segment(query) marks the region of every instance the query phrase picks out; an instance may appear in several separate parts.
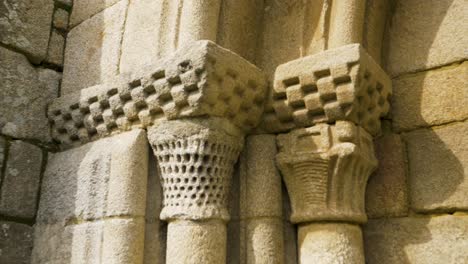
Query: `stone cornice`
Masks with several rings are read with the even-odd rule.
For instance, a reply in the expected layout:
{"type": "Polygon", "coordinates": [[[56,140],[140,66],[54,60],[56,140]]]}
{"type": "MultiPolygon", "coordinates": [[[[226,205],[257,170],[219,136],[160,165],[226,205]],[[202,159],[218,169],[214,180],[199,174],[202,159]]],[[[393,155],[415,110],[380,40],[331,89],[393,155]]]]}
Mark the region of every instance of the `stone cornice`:
{"type": "Polygon", "coordinates": [[[134,128],[144,128],[160,121],[192,117],[208,116],[225,118],[240,129],[245,131],[255,127],[258,123],[263,110],[263,104],[266,93],[266,81],[262,72],[252,64],[239,56],[208,41],[199,41],[179,50],[171,56],[161,61],[155,65],[130,76],[121,76],[114,82],[88,88],[76,93],[56,99],[49,108],[48,115],[52,128],[52,137],[62,145],[73,145],[85,143],[105,136],[134,128]]]}
{"type": "Polygon", "coordinates": [[[285,132],[295,128],[306,127],[319,123],[332,123],[339,120],[351,121],[367,130],[370,134],[375,135],[380,132],[380,119],[389,113],[391,90],[391,80],[387,75],[359,44],[353,44],[329,50],[280,65],[275,72],[274,83],[274,89],[270,94],[265,107],[265,112],[259,130],[271,133],[285,132]]]}

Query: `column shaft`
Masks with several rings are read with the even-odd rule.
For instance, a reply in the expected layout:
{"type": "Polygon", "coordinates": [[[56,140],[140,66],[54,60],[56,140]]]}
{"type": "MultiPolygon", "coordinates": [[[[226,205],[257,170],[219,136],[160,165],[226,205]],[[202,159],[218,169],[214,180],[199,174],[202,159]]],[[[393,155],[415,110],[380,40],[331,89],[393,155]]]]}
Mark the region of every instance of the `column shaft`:
{"type": "Polygon", "coordinates": [[[177,264],[219,264],[226,263],[226,240],[227,234],[225,222],[220,220],[202,221],[180,220],[170,221],[168,225],[167,242],[167,248],[166,263],[177,264]]]}
{"type": "Polygon", "coordinates": [[[353,43],[361,43],[363,35],[364,20],[365,14],[365,0],[334,0],[332,4],[329,39],[328,40],[328,48],[334,48],[353,43]]]}
{"type": "Polygon", "coordinates": [[[363,240],[360,226],[351,224],[341,223],[308,223],[310,224],[299,225],[298,230],[299,264],[364,264],[364,259],[363,240]]]}

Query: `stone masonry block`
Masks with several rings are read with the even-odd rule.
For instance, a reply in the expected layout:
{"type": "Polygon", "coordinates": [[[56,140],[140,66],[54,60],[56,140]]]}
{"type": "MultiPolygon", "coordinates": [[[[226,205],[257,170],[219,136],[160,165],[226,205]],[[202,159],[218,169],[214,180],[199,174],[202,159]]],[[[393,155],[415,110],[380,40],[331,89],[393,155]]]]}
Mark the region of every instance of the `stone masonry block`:
{"type": "MultiPolygon", "coordinates": [[[[120,54],[120,47],[124,28],[125,14],[128,2],[123,0],[116,4],[87,20],[74,28],[68,33],[65,53],[64,70],[64,74],[62,86],[62,95],[64,95],[79,91],[81,89],[107,81],[118,75],[118,65],[120,54]]],[[[79,2],[86,2],[89,4],[102,1],[76,1],[79,2]]],[[[79,10],[74,7],[73,10],[79,10]]],[[[72,21],[74,15],[72,13],[72,21]]]]}
{"type": "Polygon", "coordinates": [[[24,55],[0,47],[0,79],[3,83],[0,87],[0,124],[0,133],[16,138],[36,139],[44,142],[50,140],[48,129],[48,122],[45,114],[47,105],[51,100],[57,96],[57,87],[50,83],[51,78],[45,78],[51,74],[42,74],[45,70],[36,71],[29,63],[24,55]]]}
{"type": "Polygon", "coordinates": [[[366,209],[367,215],[371,218],[389,216],[395,217],[406,215],[408,211],[407,192],[408,189],[406,173],[407,169],[406,158],[406,151],[400,135],[394,134],[387,134],[382,137],[375,140],[376,156],[379,162],[377,169],[369,179],[366,192],[366,209]]]}
{"type": "Polygon", "coordinates": [[[307,128],[296,129],[287,134],[280,134],[277,138],[279,153],[276,157],[277,163],[281,172],[291,200],[292,213],[290,218],[292,223],[298,223],[314,221],[342,221],[362,223],[367,220],[364,207],[365,189],[368,177],[378,164],[374,154],[372,138],[364,129],[347,121],[338,121],[336,125],[320,124],[307,128]]]}
{"type": "Polygon", "coordinates": [[[262,113],[264,97],[266,90],[266,81],[260,70],[241,57],[208,41],[199,41],[178,51],[171,56],[154,65],[129,75],[123,75],[117,80],[70,94],[56,100],[49,109],[49,116],[53,129],[53,136],[57,141],[66,145],[78,144],[111,134],[117,131],[123,131],[138,127],[147,127],[162,120],[171,120],[180,118],[204,116],[223,117],[239,128],[248,130],[256,126],[262,113]]]}
{"type": "Polygon", "coordinates": [[[52,32],[50,38],[49,46],[46,59],[47,62],[59,66],[63,66],[63,56],[65,44],[65,38],[61,33],[56,30],[52,30],[52,32]]]}
{"type": "Polygon", "coordinates": [[[126,219],[115,218],[111,219],[90,222],[86,222],[64,226],[61,224],[37,224],[34,229],[34,246],[31,263],[36,264],[91,263],[122,263],[137,264],[143,262],[144,234],[144,221],[142,218],[132,219],[126,219]]]}
{"type": "Polygon", "coordinates": [[[364,228],[366,263],[373,264],[425,264],[429,263],[434,264],[459,264],[468,263],[468,220],[468,216],[457,216],[447,215],[445,216],[404,218],[382,219],[371,220],[364,228]]]}
{"type": "Polygon", "coordinates": [[[4,137],[0,136],[0,186],[1,186],[3,175],[2,176],[4,163],[6,156],[7,141],[4,137]]]}
{"type": "Polygon", "coordinates": [[[20,141],[12,141],[10,144],[4,179],[0,193],[0,214],[12,217],[16,217],[28,219],[33,219],[36,214],[37,201],[43,158],[42,151],[39,147],[20,141]]]}
{"type": "Polygon", "coordinates": [[[422,73],[407,75],[394,79],[394,94],[392,102],[392,113],[394,129],[398,131],[410,130],[415,128],[436,125],[468,118],[468,61],[464,63],[422,73]]]}
{"type": "Polygon", "coordinates": [[[63,9],[59,8],[57,8],[54,13],[53,22],[54,27],[61,30],[67,30],[68,28],[69,16],[69,12],[63,9]]]}
{"type": "Polygon", "coordinates": [[[100,1],[94,0],[73,0],[73,6],[72,13],[70,19],[70,26],[73,27],[90,18],[107,8],[112,6],[122,0],[98,0],[100,1]]]}
{"type": "Polygon", "coordinates": [[[148,149],[145,132],[141,130],[133,130],[133,131],[118,135],[63,152],[50,155],[42,184],[41,197],[37,221],[41,223],[57,223],[86,220],[114,216],[144,216],[146,204],[147,162],[148,149]]]}
{"type": "Polygon", "coordinates": [[[317,123],[332,122],[339,120],[351,121],[361,126],[373,135],[380,133],[380,118],[387,114],[390,106],[391,82],[389,78],[380,67],[366,52],[359,44],[353,44],[323,52],[286,63],[278,67],[275,73],[274,88],[267,102],[261,129],[270,132],[281,132],[290,130],[296,127],[307,127],[317,123]]]}
{"type": "Polygon", "coordinates": [[[407,0],[405,1],[398,1],[389,28],[389,38],[387,66],[390,75],[394,76],[409,72],[418,71],[448,64],[468,58],[468,54],[466,50],[468,43],[468,27],[466,27],[466,0],[407,0]]]}
{"type": "Polygon", "coordinates": [[[404,138],[407,143],[409,167],[409,182],[411,202],[411,207],[415,210],[420,212],[439,211],[450,212],[458,210],[468,210],[468,122],[457,123],[438,128],[417,130],[405,135],[404,138]]]}
{"type": "Polygon", "coordinates": [[[33,63],[39,63],[45,58],[48,44],[54,6],[53,0],[5,0],[0,8],[0,42],[7,45],[24,52],[33,63]]]}
{"type": "Polygon", "coordinates": [[[30,260],[33,243],[33,231],[31,227],[27,225],[18,223],[4,221],[0,221],[0,263],[7,264],[30,264],[30,260]]]}

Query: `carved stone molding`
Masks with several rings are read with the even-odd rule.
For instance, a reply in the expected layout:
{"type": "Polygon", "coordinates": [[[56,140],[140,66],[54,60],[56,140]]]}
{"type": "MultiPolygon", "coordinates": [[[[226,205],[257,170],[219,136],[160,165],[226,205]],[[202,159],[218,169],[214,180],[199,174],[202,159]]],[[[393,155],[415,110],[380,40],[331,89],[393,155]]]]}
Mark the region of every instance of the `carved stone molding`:
{"type": "MultiPolygon", "coordinates": [[[[240,133],[230,133],[224,129],[230,124],[215,123],[211,120],[175,120],[173,121],[166,121],[149,129],[148,136],[154,152],[157,158],[160,171],[163,190],[163,208],[159,217],[163,220],[179,219],[190,220],[197,220],[220,219],[225,221],[229,220],[227,204],[233,168],[243,144],[243,138],[240,133]]],[[[236,131],[233,127],[230,131],[236,131]]]]}
{"type": "Polygon", "coordinates": [[[372,136],[363,129],[349,121],[338,121],[336,125],[320,124],[312,127],[296,129],[287,134],[279,135],[277,139],[280,151],[277,157],[277,162],[282,173],[291,201],[292,209],[291,222],[298,223],[317,221],[342,221],[362,223],[367,220],[364,204],[366,184],[369,176],[378,164],[374,154],[372,136]]]}
{"type": "Polygon", "coordinates": [[[266,80],[260,70],[241,57],[208,41],[199,41],[179,50],[171,56],[148,68],[140,71],[132,76],[121,76],[113,82],[88,88],[77,93],[56,99],[49,108],[48,115],[52,128],[52,135],[55,140],[64,145],[72,145],[84,143],[102,137],[137,127],[144,128],[160,121],[191,117],[206,116],[222,117],[242,129],[248,130],[256,126],[263,110],[263,104],[266,92],[266,80]]]}
{"type": "Polygon", "coordinates": [[[276,133],[288,131],[298,127],[308,127],[318,123],[330,123],[340,120],[350,121],[362,127],[374,136],[380,132],[380,118],[388,114],[391,91],[391,80],[387,75],[359,44],[353,44],[325,51],[318,54],[295,60],[279,66],[275,72],[274,89],[270,94],[265,107],[265,113],[259,130],[276,133]]]}

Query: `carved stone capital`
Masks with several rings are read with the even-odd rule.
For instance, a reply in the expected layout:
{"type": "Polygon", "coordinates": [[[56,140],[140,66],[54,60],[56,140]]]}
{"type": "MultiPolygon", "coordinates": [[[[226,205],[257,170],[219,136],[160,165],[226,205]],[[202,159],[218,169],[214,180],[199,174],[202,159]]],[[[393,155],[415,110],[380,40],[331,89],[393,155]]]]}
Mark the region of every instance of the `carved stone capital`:
{"type": "Polygon", "coordinates": [[[387,75],[359,44],[352,44],[338,48],[329,50],[280,65],[275,72],[274,88],[266,103],[264,117],[261,124],[260,129],[269,132],[283,132],[300,127],[308,127],[318,123],[332,123],[339,120],[350,121],[362,127],[372,135],[378,134],[380,130],[380,118],[388,114],[391,91],[391,80],[387,75]]]}
{"type": "Polygon", "coordinates": [[[266,81],[263,74],[259,69],[241,57],[209,41],[198,41],[179,50],[169,57],[130,76],[121,76],[112,82],[88,88],[67,96],[56,99],[49,108],[48,115],[52,128],[52,136],[58,142],[67,145],[71,145],[83,143],[102,137],[137,127],[144,128],[164,120],[173,120],[182,118],[206,116],[224,118],[243,130],[251,129],[257,125],[263,110],[263,104],[266,93],[266,81]]]}
{"type": "Polygon", "coordinates": [[[233,168],[243,144],[243,139],[241,132],[224,120],[185,120],[165,121],[148,129],[149,140],[157,159],[160,171],[163,190],[163,207],[160,218],[164,220],[178,219],[193,220],[219,219],[227,221],[229,217],[227,206],[227,200],[229,192],[233,168]]]}
{"type": "Polygon", "coordinates": [[[282,173],[291,200],[292,208],[291,222],[298,223],[317,221],[342,221],[362,223],[367,219],[365,212],[364,201],[367,179],[377,165],[377,161],[374,155],[372,136],[363,129],[349,121],[338,121],[336,125],[322,124],[307,128],[296,129],[287,134],[282,134],[277,137],[280,152],[277,156],[277,162],[282,173]]]}

